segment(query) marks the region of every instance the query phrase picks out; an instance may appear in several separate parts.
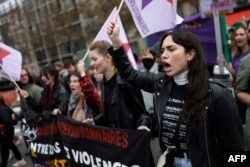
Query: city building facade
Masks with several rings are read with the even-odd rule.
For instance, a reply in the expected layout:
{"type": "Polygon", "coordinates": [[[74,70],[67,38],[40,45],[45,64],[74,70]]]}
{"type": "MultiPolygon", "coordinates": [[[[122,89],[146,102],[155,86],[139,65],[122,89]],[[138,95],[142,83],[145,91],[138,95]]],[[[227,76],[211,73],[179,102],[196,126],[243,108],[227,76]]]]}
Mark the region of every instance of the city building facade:
{"type": "MultiPolygon", "coordinates": [[[[5,43],[20,51],[23,57],[23,65],[35,74],[39,74],[39,69],[44,65],[58,61],[63,62],[67,59],[71,59],[75,60],[79,59],[83,56],[108,15],[112,9],[111,0],[107,1],[73,0],[0,0],[0,41],[5,43]],[[104,6],[110,6],[110,9],[104,6]]],[[[199,12],[199,0],[188,0],[182,1],[178,0],[178,13],[183,17],[188,17],[198,12],[199,12]]],[[[133,28],[127,28],[127,35],[134,54],[138,54],[140,50],[146,46],[145,42],[139,35],[134,25],[133,28]]],[[[234,0],[234,7],[248,5],[250,0],[234,0]]],[[[129,14],[122,18],[126,19],[129,14]]],[[[125,26],[130,23],[125,22],[125,26]]],[[[117,1],[116,6],[120,2],[116,0],[117,1]]]]}
{"type": "MultiPolygon", "coordinates": [[[[13,47],[21,52],[23,57],[23,65],[35,74],[39,74],[39,69],[46,64],[53,63],[58,61],[63,62],[67,59],[77,60],[83,57],[86,51],[88,46],[92,41],[105,20],[99,18],[99,24],[94,20],[98,20],[97,15],[91,13],[95,12],[96,1],[72,0],[45,0],[41,1],[31,0],[0,0],[0,40],[5,43],[13,47]]],[[[140,46],[144,45],[143,40],[136,33],[128,33],[130,36],[132,48],[138,52],[140,46]]],[[[105,11],[107,16],[109,13],[105,11]]],[[[135,30],[130,31],[135,32],[135,30]]]]}

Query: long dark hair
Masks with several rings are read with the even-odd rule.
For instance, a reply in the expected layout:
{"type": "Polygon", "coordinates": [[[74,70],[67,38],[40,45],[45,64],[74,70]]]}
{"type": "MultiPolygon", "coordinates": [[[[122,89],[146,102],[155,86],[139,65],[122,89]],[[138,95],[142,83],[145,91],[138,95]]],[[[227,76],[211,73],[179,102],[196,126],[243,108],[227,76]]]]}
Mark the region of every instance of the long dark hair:
{"type": "Polygon", "coordinates": [[[51,74],[49,75],[54,76],[55,83],[56,82],[58,82],[58,78],[59,80],[58,75],[59,75],[57,70],[56,69],[53,65],[47,65],[43,67],[40,71],[40,75],[43,75],[47,77],[45,78],[48,78],[48,74],[51,74]]]}
{"type": "Polygon", "coordinates": [[[196,127],[199,123],[201,121],[204,109],[204,102],[209,89],[208,82],[208,75],[207,66],[205,62],[202,50],[200,43],[195,35],[189,31],[185,29],[176,29],[164,35],[161,41],[160,45],[161,47],[164,40],[167,36],[171,35],[174,42],[184,47],[186,53],[190,52],[189,51],[193,50],[195,51],[195,55],[192,61],[189,62],[188,67],[189,68],[188,79],[189,83],[187,85],[185,89],[185,93],[184,98],[185,102],[183,107],[183,111],[180,116],[180,121],[183,121],[188,119],[188,118],[192,119],[188,125],[188,128],[191,130],[196,127]]]}

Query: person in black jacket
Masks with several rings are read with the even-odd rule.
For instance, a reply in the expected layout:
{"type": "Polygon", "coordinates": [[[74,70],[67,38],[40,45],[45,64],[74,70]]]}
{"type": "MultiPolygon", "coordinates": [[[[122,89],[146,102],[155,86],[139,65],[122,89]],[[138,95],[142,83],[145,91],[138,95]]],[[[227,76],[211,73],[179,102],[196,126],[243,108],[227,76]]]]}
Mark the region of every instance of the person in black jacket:
{"type": "Polygon", "coordinates": [[[91,45],[89,55],[91,60],[90,65],[95,69],[95,73],[103,73],[104,77],[101,86],[101,92],[103,104],[103,113],[97,116],[93,119],[88,119],[83,122],[90,123],[94,123],[94,124],[108,127],[126,129],[143,129],[149,131],[150,125],[151,123],[149,115],[146,111],[142,95],[140,89],[135,89],[132,85],[122,81],[120,77],[117,73],[116,69],[113,64],[112,57],[108,54],[107,49],[112,45],[106,41],[97,41],[91,45]]]}
{"type": "Polygon", "coordinates": [[[32,110],[38,112],[51,111],[54,115],[58,113],[61,113],[65,115],[67,114],[68,103],[69,99],[69,95],[66,90],[64,86],[59,82],[58,73],[54,66],[52,65],[48,65],[44,67],[40,70],[41,78],[45,86],[42,92],[41,100],[36,102],[35,98],[30,96],[28,92],[24,90],[23,89],[19,90],[20,94],[26,99],[27,103],[32,110]]]}
{"type": "Polygon", "coordinates": [[[164,153],[162,157],[163,163],[159,162],[158,166],[165,166],[170,167],[181,161],[186,162],[185,166],[202,167],[216,167],[225,166],[223,159],[227,151],[240,151],[244,150],[243,133],[242,124],[237,109],[236,103],[231,92],[225,86],[208,80],[208,73],[201,46],[196,36],[189,31],[184,29],[176,29],[165,34],[162,38],[160,45],[161,57],[165,72],[157,74],[137,71],[132,68],[119,39],[119,27],[116,22],[112,21],[108,27],[107,32],[112,42],[113,47],[109,48],[109,53],[112,57],[115,65],[122,79],[130,83],[134,86],[149,92],[155,93],[155,113],[158,119],[159,131],[159,140],[162,152],[164,153]]]}
{"type": "Polygon", "coordinates": [[[26,163],[27,162],[23,159],[21,154],[17,147],[13,141],[14,133],[14,122],[12,118],[12,114],[14,114],[14,111],[13,111],[7,106],[2,98],[0,98],[0,134],[1,152],[1,157],[2,161],[1,163],[1,167],[6,167],[7,165],[9,153],[9,150],[11,150],[15,156],[15,157],[17,160],[18,161],[11,166],[17,167],[20,166],[24,166],[26,163]]]}

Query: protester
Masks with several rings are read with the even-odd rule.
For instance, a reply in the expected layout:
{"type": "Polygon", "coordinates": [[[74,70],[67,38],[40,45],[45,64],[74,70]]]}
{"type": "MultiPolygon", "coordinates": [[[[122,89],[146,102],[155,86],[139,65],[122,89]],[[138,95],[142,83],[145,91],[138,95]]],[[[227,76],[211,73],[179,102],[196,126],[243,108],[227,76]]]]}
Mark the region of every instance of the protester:
{"type": "MultiPolygon", "coordinates": [[[[160,57],[159,48],[159,42],[157,42],[154,46],[142,50],[139,55],[142,62],[141,68],[140,71],[145,72],[159,73],[159,68],[160,68],[158,57],[160,57]]],[[[155,112],[154,96],[152,93],[142,90],[141,89],[142,93],[144,102],[146,109],[146,110],[149,114],[152,122],[152,127],[156,127],[154,126],[157,122],[155,121],[157,121],[154,114],[155,112]]],[[[158,133],[157,129],[153,128],[155,129],[151,129],[151,133],[152,135],[150,145],[151,143],[151,148],[153,155],[155,163],[157,163],[158,159],[160,155],[159,141],[158,137],[158,133]]]]}
{"type": "Polygon", "coordinates": [[[113,63],[112,57],[108,54],[107,49],[111,46],[109,42],[105,41],[97,41],[91,45],[89,54],[90,58],[90,63],[93,68],[95,68],[96,73],[103,73],[104,77],[102,83],[101,92],[103,104],[103,113],[97,116],[94,120],[88,119],[84,122],[89,123],[93,123],[97,125],[105,126],[114,128],[129,129],[134,129],[145,130],[150,131],[150,119],[148,113],[146,112],[141,92],[139,89],[135,89],[132,85],[126,83],[121,80],[113,63]]]}
{"type": "MultiPolygon", "coordinates": [[[[145,48],[147,49],[143,49],[140,53],[140,55],[142,62],[141,70],[139,71],[145,72],[149,72],[158,73],[159,65],[160,64],[155,61],[156,58],[150,50],[151,49],[145,48]]],[[[152,117],[154,113],[153,95],[152,93],[147,92],[143,90],[142,89],[142,93],[146,109],[146,110],[151,116],[152,117]]]]}
{"type": "MultiPolygon", "coordinates": [[[[219,61],[223,61],[224,65],[230,73],[232,77],[232,81],[231,82],[233,87],[237,77],[236,79],[237,74],[240,64],[241,59],[245,57],[246,55],[250,53],[250,37],[248,36],[246,27],[242,26],[237,26],[239,27],[236,27],[233,34],[233,38],[231,46],[231,49],[233,54],[232,65],[229,65],[225,60],[224,56],[219,57],[219,61]]],[[[237,96],[236,96],[235,100],[236,100],[238,108],[243,125],[245,124],[245,116],[246,108],[247,106],[239,100],[237,96]]]]}
{"type": "Polygon", "coordinates": [[[74,119],[79,121],[83,121],[88,118],[92,118],[96,116],[102,112],[101,107],[101,99],[96,89],[92,83],[91,82],[89,78],[86,74],[84,66],[84,63],[81,59],[77,64],[77,72],[75,72],[71,73],[70,78],[69,84],[71,91],[70,99],[68,107],[68,116],[69,116],[74,119]]]}
{"type": "Polygon", "coordinates": [[[116,22],[111,22],[107,30],[113,46],[108,50],[113,59],[121,78],[132,84],[135,87],[143,89],[146,91],[155,93],[155,106],[159,127],[160,144],[162,152],[167,152],[165,166],[173,166],[176,161],[186,159],[184,166],[187,165],[195,167],[208,166],[223,166],[223,154],[227,151],[243,150],[243,131],[236,104],[230,91],[222,85],[208,80],[208,73],[201,46],[197,38],[190,31],[183,29],[177,29],[167,33],[163,37],[160,43],[162,56],[161,57],[165,73],[153,74],[155,73],[147,73],[134,70],[130,64],[119,39],[119,27],[116,22]]]}
{"type": "MultiPolygon", "coordinates": [[[[34,78],[33,78],[28,70],[24,68],[22,68],[21,71],[20,81],[18,83],[19,87],[24,90],[28,92],[30,96],[34,98],[35,101],[40,101],[41,99],[41,93],[43,90],[43,88],[35,84],[35,82],[34,78]]],[[[27,103],[25,98],[23,98],[20,94],[20,104],[21,112],[24,117],[24,118],[28,118],[26,117],[29,111],[31,111],[29,105],[27,103]]]]}
{"type": "Polygon", "coordinates": [[[8,158],[9,154],[9,150],[11,150],[17,160],[17,162],[11,165],[14,167],[17,167],[26,165],[26,161],[23,158],[20,152],[17,147],[13,141],[14,133],[14,122],[12,118],[14,113],[11,108],[6,105],[4,100],[1,97],[0,102],[0,134],[1,152],[1,159],[2,159],[1,163],[1,167],[7,167],[8,158]]]}
{"type": "Polygon", "coordinates": [[[250,83],[249,85],[250,77],[250,55],[249,53],[246,57],[242,58],[236,80],[235,87],[235,91],[237,98],[247,106],[247,108],[245,114],[246,114],[245,117],[246,117],[244,133],[245,133],[245,145],[247,150],[249,151],[250,149],[250,99],[250,83]]]}
{"type": "Polygon", "coordinates": [[[71,91],[70,90],[69,84],[67,83],[69,83],[70,75],[71,74],[76,71],[75,62],[74,60],[68,59],[64,62],[64,64],[66,71],[65,75],[63,75],[60,79],[63,85],[66,89],[66,90],[69,95],[71,91]]]}
{"type": "Polygon", "coordinates": [[[152,46],[149,48],[150,52],[154,55],[155,59],[155,61],[159,64],[158,67],[159,65],[158,70],[159,72],[163,72],[163,66],[161,60],[160,46],[158,45],[160,45],[160,41],[157,42],[152,46]]]}
{"type": "Polygon", "coordinates": [[[27,91],[22,89],[20,90],[20,94],[25,98],[30,108],[34,111],[38,112],[49,111],[53,113],[54,114],[61,113],[65,115],[67,114],[69,96],[66,90],[63,85],[59,82],[58,75],[58,73],[53,65],[48,65],[44,67],[43,67],[40,72],[42,81],[44,82],[45,86],[43,91],[42,92],[42,96],[40,101],[36,101],[35,98],[30,95],[27,91]]]}
{"type": "MultiPolygon", "coordinates": [[[[28,92],[32,98],[33,97],[36,101],[40,101],[41,97],[41,93],[43,89],[43,88],[36,84],[35,85],[35,80],[30,73],[26,68],[22,68],[21,71],[20,81],[17,82],[20,88],[28,92]]],[[[24,118],[24,119],[27,124],[27,120],[31,119],[30,118],[30,112],[32,112],[32,111],[27,103],[25,98],[23,98],[20,94],[20,101],[21,117],[19,117],[19,119],[24,118]]],[[[15,144],[19,143],[21,138],[20,137],[22,136],[15,136],[14,139],[15,144]]],[[[28,145],[25,141],[25,143],[28,148],[28,145]]],[[[28,152],[25,154],[29,154],[28,152]]]]}
{"type": "Polygon", "coordinates": [[[232,76],[232,85],[233,85],[236,79],[236,77],[240,64],[240,60],[248,54],[250,53],[250,38],[249,38],[247,29],[243,26],[239,26],[234,30],[232,44],[231,43],[231,48],[233,55],[232,62],[232,66],[226,62],[224,56],[219,56],[218,58],[218,62],[223,61],[224,66],[225,66],[232,76]]]}
{"type": "Polygon", "coordinates": [[[63,64],[64,63],[62,63],[58,61],[54,63],[54,65],[56,69],[57,70],[59,75],[59,79],[61,79],[68,74],[68,72],[66,68],[65,69],[63,64]]]}

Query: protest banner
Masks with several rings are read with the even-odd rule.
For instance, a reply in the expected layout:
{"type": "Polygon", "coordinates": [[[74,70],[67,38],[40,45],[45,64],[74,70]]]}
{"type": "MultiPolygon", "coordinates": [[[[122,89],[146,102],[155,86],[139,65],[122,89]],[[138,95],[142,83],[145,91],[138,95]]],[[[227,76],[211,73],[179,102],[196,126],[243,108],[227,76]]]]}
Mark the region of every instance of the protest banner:
{"type": "Polygon", "coordinates": [[[35,166],[44,167],[58,166],[63,167],[71,166],[72,167],[150,167],[154,166],[152,156],[150,149],[150,136],[149,132],[144,131],[116,129],[85,124],[59,114],[54,119],[44,122],[36,127],[31,127],[26,124],[22,124],[21,128],[24,138],[28,144],[32,161],[35,166]]]}
{"type": "Polygon", "coordinates": [[[20,126],[23,137],[28,146],[28,148],[32,162],[33,163],[35,167],[50,167],[54,166],[63,167],[69,167],[70,165],[67,158],[64,150],[63,143],[58,132],[58,130],[55,117],[52,119],[48,121],[43,121],[38,125],[40,126],[29,126],[28,124],[20,123],[19,126],[20,126]]]}

